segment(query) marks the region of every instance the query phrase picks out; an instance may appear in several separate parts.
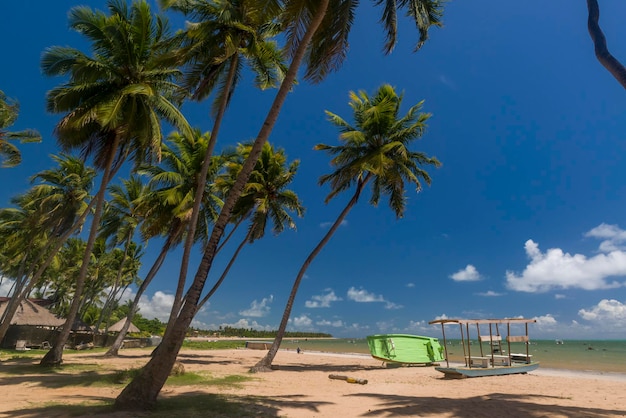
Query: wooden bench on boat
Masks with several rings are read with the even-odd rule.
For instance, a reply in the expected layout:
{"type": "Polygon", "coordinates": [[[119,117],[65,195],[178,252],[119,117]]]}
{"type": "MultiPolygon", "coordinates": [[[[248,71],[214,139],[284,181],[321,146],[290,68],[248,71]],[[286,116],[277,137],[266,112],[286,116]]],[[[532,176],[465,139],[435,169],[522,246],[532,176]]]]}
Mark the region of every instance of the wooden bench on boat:
{"type": "Polygon", "coordinates": [[[465,356],[466,361],[470,367],[485,367],[483,368],[489,367],[490,357],[482,356],[465,356]]]}

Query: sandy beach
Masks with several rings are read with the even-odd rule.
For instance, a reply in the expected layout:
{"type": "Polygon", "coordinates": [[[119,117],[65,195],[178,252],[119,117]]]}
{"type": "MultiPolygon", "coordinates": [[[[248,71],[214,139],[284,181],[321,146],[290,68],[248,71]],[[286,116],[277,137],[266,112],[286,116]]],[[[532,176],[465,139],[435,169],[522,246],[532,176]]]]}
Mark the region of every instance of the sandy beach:
{"type": "MultiPolygon", "coordinates": [[[[161,399],[207,393],[242,399],[249,404],[250,416],[301,417],[511,417],[626,417],[626,379],[624,375],[592,374],[543,369],[529,374],[468,379],[446,379],[432,367],[406,367],[384,368],[380,362],[368,356],[305,352],[300,354],[282,349],[274,360],[279,369],[269,373],[248,374],[248,370],[266,351],[231,348],[231,350],[182,350],[179,357],[187,372],[209,373],[215,377],[246,375],[249,379],[236,386],[208,386],[203,385],[165,386],[161,393],[161,399]],[[349,383],[340,379],[330,379],[329,374],[367,380],[366,384],[349,383]]],[[[58,413],[44,413],[48,404],[90,404],[114,399],[122,387],[90,385],[78,386],[45,384],[45,376],[7,375],[5,366],[11,367],[11,360],[6,360],[0,368],[2,392],[0,404],[0,417],[66,416],[58,413]]],[[[149,350],[122,350],[122,358],[106,359],[100,353],[81,352],[64,356],[64,365],[112,366],[120,370],[139,367],[149,359],[149,350]]],[[[108,413],[108,417],[151,416],[136,413],[108,413]]]]}

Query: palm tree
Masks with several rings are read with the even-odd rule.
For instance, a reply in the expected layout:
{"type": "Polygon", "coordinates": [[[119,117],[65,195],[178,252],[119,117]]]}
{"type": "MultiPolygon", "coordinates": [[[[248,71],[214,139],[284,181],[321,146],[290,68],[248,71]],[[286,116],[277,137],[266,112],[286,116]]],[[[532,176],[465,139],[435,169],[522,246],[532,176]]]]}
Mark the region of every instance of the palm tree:
{"type": "Polygon", "coordinates": [[[610,53],[608,49],[606,39],[599,24],[599,18],[600,14],[599,7],[597,0],[587,0],[588,16],[588,29],[595,48],[595,54],[598,60],[621,85],[626,89],[626,67],[610,53]]]}
{"type": "Polygon", "coordinates": [[[5,129],[13,125],[19,114],[19,104],[9,99],[5,96],[4,92],[0,91],[0,156],[3,160],[0,166],[5,167],[12,167],[18,165],[21,161],[21,154],[17,147],[7,141],[10,140],[19,140],[22,142],[41,142],[41,136],[36,130],[27,130],[16,132],[5,131],[5,129]]]}
{"type": "Polygon", "coordinates": [[[75,229],[74,225],[80,225],[87,215],[89,208],[86,201],[90,199],[90,193],[96,173],[94,169],[86,166],[82,160],[65,154],[51,157],[59,164],[57,168],[42,171],[31,177],[31,182],[38,182],[28,192],[13,199],[18,208],[4,209],[0,221],[0,230],[5,246],[2,251],[17,269],[13,269],[10,277],[15,278],[15,287],[12,298],[5,311],[0,326],[0,341],[4,337],[11,319],[20,303],[31,291],[54,260],[58,250],[75,229]]]}
{"type": "MultiPolygon", "coordinates": [[[[47,95],[48,111],[65,114],[54,130],[63,149],[81,149],[85,157],[93,156],[97,168],[103,171],[100,187],[95,199],[95,209],[73,301],[68,314],[66,325],[72,324],[78,312],[92,249],[95,241],[108,184],[126,158],[131,157],[138,163],[160,158],[161,128],[159,120],[163,119],[187,133],[189,128],[183,116],[170,98],[180,90],[173,80],[178,74],[167,40],[167,26],[164,18],[152,16],[150,8],[145,0],[134,1],[130,7],[121,0],[109,0],[108,7],[110,15],[81,6],[70,9],[69,26],[84,35],[92,42],[93,56],[88,56],[73,48],[53,47],[45,52],[42,59],[42,71],[49,76],[68,75],[69,81],[51,90],[47,95]]],[[[42,359],[41,365],[54,365],[62,362],[63,346],[69,336],[70,326],[64,326],[57,343],[42,359]]]]}
{"type": "Polygon", "coordinates": [[[326,151],[335,157],[330,162],[336,168],[333,173],[320,177],[320,184],[330,183],[331,191],[326,198],[327,202],[342,192],[355,186],[354,194],[324,237],[308,256],[296,277],[275,339],[266,356],[254,366],[253,371],[270,371],[272,362],[282,341],[301,280],[310,264],[328,242],[358,200],[366,185],[371,182],[371,204],[377,207],[381,194],[389,196],[389,205],[399,219],[403,216],[406,202],[405,183],[413,183],[420,192],[422,181],[430,185],[432,179],[422,167],[429,165],[437,167],[441,164],[437,159],[409,149],[411,142],[422,137],[429,114],[421,113],[422,102],[411,107],[405,116],[399,116],[402,99],[390,85],[382,85],[371,99],[364,91],[350,93],[350,105],[354,113],[354,127],[337,115],[327,111],[330,122],[339,128],[342,145],[334,146],[319,144],[314,149],[326,151]]]}
{"type": "Polygon", "coordinates": [[[276,86],[284,76],[285,66],[280,52],[272,38],[279,33],[279,28],[275,21],[281,10],[280,2],[271,0],[260,3],[256,0],[161,0],[161,5],[181,12],[196,22],[188,23],[183,39],[183,60],[189,65],[185,77],[185,86],[191,93],[191,98],[199,101],[205,99],[217,88],[216,97],[212,107],[214,122],[203,165],[199,175],[200,183],[196,191],[195,202],[188,225],[189,229],[183,251],[178,285],[167,329],[179,312],[186,280],[189,261],[197,224],[204,185],[202,181],[206,179],[223,117],[240,78],[244,62],[255,74],[255,83],[258,88],[264,89],[276,86]]]}
{"type": "MultiPolygon", "coordinates": [[[[187,292],[179,314],[169,334],[163,340],[158,351],[135,378],[118,396],[115,403],[117,408],[127,409],[150,408],[156,403],[156,398],[169,374],[184,340],[186,332],[197,311],[200,298],[220,241],[227,225],[231,219],[231,213],[245,186],[265,143],[270,135],[289,92],[293,86],[302,61],[308,64],[305,78],[314,82],[322,80],[328,72],[339,68],[345,56],[347,48],[347,39],[358,1],[320,0],[314,2],[299,0],[287,0],[280,21],[286,33],[286,51],[292,60],[273,102],[252,146],[249,156],[227,196],[219,216],[216,221],[193,280],[187,292]]],[[[386,0],[385,16],[395,17],[396,7],[408,7],[420,31],[420,41],[426,41],[424,36],[431,25],[440,25],[440,21],[432,19],[441,15],[442,5],[440,0],[426,0],[402,1],[386,0]]],[[[391,28],[396,27],[392,19],[387,25],[391,28]]],[[[260,5],[266,4],[263,0],[258,0],[260,5]]]]}
{"type": "MultiPolygon", "coordinates": [[[[125,322],[116,339],[106,354],[110,356],[116,356],[136,312],[141,297],[160,268],[167,253],[182,241],[190,218],[199,181],[197,174],[200,170],[211,135],[194,129],[192,138],[175,132],[170,135],[162,150],[162,163],[157,166],[152,165],[139,168],[138,173],[148,176],[150,191],[142,200],[140,205],[145,213],[145,221],[141,228],[144,239],[160,235],[166,238],[159,255],[138,289],[130,308],[125,322]]],[[[205,186],[200,218],[194,241],[206,241],[209,225],[213,222],[222,203],[210,185],[220,166],[221,158],[214,157],[209,174],[209,186],[205,186]]]]}
{"type": "Polygon", "coordinates": [[[145,211],[142,204],[149,189],[147,185],[143,184],[138,176],[133,175],[127,180],[123,180],[121,185],[112,185],[109,189],[110,198],[105,208],[100,229],[100,234],[109,239],[111,248],[121,244],[123,248],[122,255],[119,261],[116,277],[109,296],[106,300],[95,328],[97,331],[101,322],[111,309],[119,291],[124,285],[123,277],[126,266],[127,257],[131,252],[136,253],[141,251],[133,241],[137,229],[143,221],[145,215],[145,211]]]}
{"type": "MultiPolygon", "coordinates": [[[[260,157],[252,174],[233,212],[235,218],[250,219],[250,225],[244,238],[238,246],[220,277],[204,298],[198,303],[198,308],[202,307],[217,290],[224,280],[243,247],[248,243],[253,243],[264,236],[267,225],[270,221],[273,225],[272,231],[275,235],[279,234],[287,227],[295,230],[296,226],[289,212],[293,212],[299,217],[303,217],[304,209],[298,197],[293,191],[285,188],[293,181],[299,164],[297,160],[286,166],[287,158],[283,149],[275,150],[270,144],[266,142],[260,157]]],[[[227,173],[217,179],[216,186],[229,190],[250,151],[251,144],[240,144],[237,148],[238,161],[230,161],[226,164],[227,168],[227,173]]]]}

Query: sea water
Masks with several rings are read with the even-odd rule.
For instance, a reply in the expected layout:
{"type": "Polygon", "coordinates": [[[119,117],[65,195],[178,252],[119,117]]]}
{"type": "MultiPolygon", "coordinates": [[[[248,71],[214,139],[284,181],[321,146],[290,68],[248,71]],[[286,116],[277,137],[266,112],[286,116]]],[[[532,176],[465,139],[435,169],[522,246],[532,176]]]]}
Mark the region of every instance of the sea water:
{"type": "MultiPolygon", "coordinates": [[[[565,369],[580,371],[626,373],[626,340],[558,340],[533,340],[527,345],[523,343],[511,343],[510,352],[526,354],[526,347],[528,347],[528,354],[532,355],[532,360],[540,363],[542,368],[565,369]]],[[[370,355],[366,338],[338,338],[336,339],[284,339],[280,348],[295,350],[299,347],[302,351],[308,351],[370,355]]],[[[466,354],[459,340],[447,340],[446,348],[449,360],[461,362],[466,354]]],[[[472,355],[479,355],[481,347],[479,341],[472,341],[470,348],[472,355]]],[[[482,343],[483,355],[490,353],[488,343],[482,343]]],[[[502,346],[504,353],[509,351],[507,343],[503,341],[502,346]]],[[[439,342],[443,345],[441,338],[439,342]]]]}

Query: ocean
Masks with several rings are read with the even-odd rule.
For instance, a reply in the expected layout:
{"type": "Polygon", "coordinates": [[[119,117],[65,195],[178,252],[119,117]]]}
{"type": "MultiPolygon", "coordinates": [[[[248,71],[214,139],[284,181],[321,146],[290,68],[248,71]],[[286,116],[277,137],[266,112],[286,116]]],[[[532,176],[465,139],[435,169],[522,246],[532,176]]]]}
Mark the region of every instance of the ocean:
{"type": "MultiPolygon", "coordinates": [[[[542,368],[561,369],[578,371],[607,372],[626,374],[626,340],[563,340],[558,343],[554,340],[532,340],[528,346],[529,352],[532,356],[533,361],[538,361],[542,368]]],[[[295,350],[299,348],[305,351],[328,352],[333,353],[370,354],[366,339],[336,338],[338,339],[284,339],[280,348],[295,350]]],[[[447,348],[449,361],[462,362],[464,354],[459,340],[448,340],[447,348]]],[[[524,343],[511,344],[511,353],[526,353],[526,347],[524,343]]],[[[478,353],[480,349],[478,341],[473,341],[471,347],[472,353],[478,353]]],[[[483,343],[483,349],[485,353],[489,352],[489,343],[483,343]]],[[[503,350],[507,350],[506,343],[503,343],[503,350]]]]}

